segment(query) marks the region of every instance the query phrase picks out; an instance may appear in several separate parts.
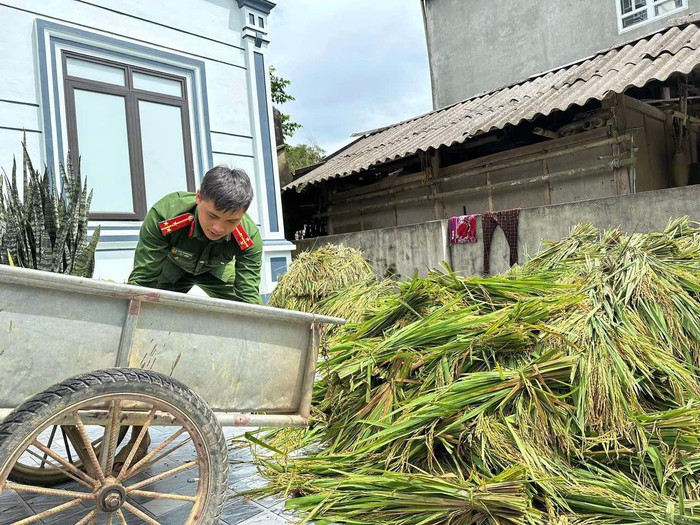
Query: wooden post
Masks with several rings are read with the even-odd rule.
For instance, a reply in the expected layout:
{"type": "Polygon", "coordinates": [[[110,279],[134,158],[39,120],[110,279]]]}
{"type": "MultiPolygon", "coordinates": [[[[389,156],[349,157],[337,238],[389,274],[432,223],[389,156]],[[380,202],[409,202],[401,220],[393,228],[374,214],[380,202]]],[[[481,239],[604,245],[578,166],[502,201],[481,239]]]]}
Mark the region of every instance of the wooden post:
{"type": "MultiPolygon", "coordinates": [[[[612,93],[603,99],[602,104],[603,108],[610,110],[613,122],[613,129],[616,134],[624,134],[627,129],[627,117],[626,96],[612,93]]],[[[613,169],[613,178],[615,189],[615,196],[631,194],[630,166],[620,166],[613,169]]],[[[612,153],[613,159],[629,158],[630,150],[628,144],[626,143],[613,143],[612,148],[612,153]]]]}
{"type": "MultiPolygon", "coordinates": [[[[544,188],[545,192],[544,197],[545,205],[551,205],[551,182],[549,177],[546,177],[544,188]]],[[[548,163],[546,157],[542,161],[542,167],[543,175],[547,176],[549,174],[548,163]]]]}
{"type": "Polygon", "coordinates": [[[488,209],[489,211],[493,211],[493,198],[490,177],[490,172],[486,172],[485,177],[486,175],[486,182],[488,201],[488,209]]]}
{"type": "Polygon", "coordinates": [[[327,235],[334,235],[333,211],[333,207],[331,197],[331,193],[325,185],[323,186],[322,195],[323,195],[322,202],[325,201],[327,204],[326,208],[327,212],[327,224],[326,228],[327,232],[327,235]]]}
{"type": "MultiPolygon", "coordinates": [[[[433,196],[433,208],[434,218],[438,220],[446,218],[444,202],[439,198],[435,196],[440,194],[442,190],[441,183],[431,183],[429,187],[430,194],[433,196]]],[[[426,153],[426,175],[428,179],[437,179],[440,175],[440,158],[438,150],[433,150],[435,151],[426,153]]]]}

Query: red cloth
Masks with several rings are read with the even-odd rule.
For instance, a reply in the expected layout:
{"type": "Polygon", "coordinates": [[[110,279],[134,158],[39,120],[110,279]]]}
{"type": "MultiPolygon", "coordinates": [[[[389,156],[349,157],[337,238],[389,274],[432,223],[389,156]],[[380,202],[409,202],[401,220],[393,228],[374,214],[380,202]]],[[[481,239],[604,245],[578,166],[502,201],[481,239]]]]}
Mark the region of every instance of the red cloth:
{"type": "Polygon", "coordinates": [[[476,215],[465,215],[461,216],[455,216],[450,218],[449,227],[449,234],[450,244],[473,243],[477,241],[476,232],[476,215]]]}

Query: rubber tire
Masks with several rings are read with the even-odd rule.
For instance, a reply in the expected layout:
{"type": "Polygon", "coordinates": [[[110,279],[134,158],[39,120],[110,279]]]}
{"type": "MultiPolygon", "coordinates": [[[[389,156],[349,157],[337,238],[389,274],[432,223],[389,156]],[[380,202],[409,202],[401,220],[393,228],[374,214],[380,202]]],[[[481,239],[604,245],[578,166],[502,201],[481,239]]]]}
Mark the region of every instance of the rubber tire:
{"type": "MultiPolygon", "coordinates": [[[[71,481],[70,477],[64,474],[59,470],[55,469],[39,473],[40,469],[25,469],[14,467],[9,475],[9,479],[14,482],[36,486],[46,487],[50,487],[71,481]]],[[[120,428],[117,440],[117,445],[121,444],[129,429],[129,427],[124,426],[120,428]]],[[[77,468],[81,468],[83,462],[79,460],[74,463],[77,468]]],[[[96,453],[99,455],[100,446],[96,446],[96,453]]]]}
{"type": "Polygon", "coordinates": [[[209,487],[200,520],[195,523],[202,525],[217,524],[226,499],[228,479],[228,451],[222,430],[212,411],[201,397],[181,382],[154,371],[130,368],[113,368],[80,375],[57,384],[34,396],[12,411],[0,424],[0,484],[4,483],[8,468],[8,462],[25,440],[39,428],[44,426],[61,411],[73,405],[101,395],[119,393],[146,394],[169,403],[188,416],[203,437],[210,463],[209,487]]]}

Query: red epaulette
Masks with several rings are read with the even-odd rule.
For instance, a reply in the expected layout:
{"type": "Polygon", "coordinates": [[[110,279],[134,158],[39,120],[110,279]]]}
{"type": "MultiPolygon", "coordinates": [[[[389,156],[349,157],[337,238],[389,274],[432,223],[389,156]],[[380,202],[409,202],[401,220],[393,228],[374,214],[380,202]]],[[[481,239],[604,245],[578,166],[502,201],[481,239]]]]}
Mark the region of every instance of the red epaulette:
{"type": "Polygon", "coordinates": [[[251,239],[242,225],[243,224],[238,224],[232,233],[240,248],[244,251],[254,245],[253,241],[251,239]]]}
{"type": "Polygon", "coordinates": [[[184,213],[184,214],[159,222],[159,227],[161,232],[164,236],[169,234],[182,228],[193,223],[194,219],[194,215],[190,213],[184,213]]]}

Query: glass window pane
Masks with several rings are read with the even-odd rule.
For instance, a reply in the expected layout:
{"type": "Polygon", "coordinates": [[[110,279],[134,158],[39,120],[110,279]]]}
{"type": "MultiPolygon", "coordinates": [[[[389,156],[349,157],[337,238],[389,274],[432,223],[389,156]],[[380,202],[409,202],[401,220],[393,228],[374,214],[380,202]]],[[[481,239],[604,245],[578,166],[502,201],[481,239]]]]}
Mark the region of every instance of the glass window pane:
{"type": "Polygon", "coordinates": [[[81,159],[81,172],[87,179],[87,186],[94,189],[91,212],[134,212],[133,204],[126,120],[125,97],[75,89],[75,108],[79,151],[81,159]]]}
{"type": "Polygon", "coordinates": [[[124,70],[120,68],[83,60],[67,57],[67,75],[111,84],[125,86],[124,74],[124,70]]]}
{"type": "Polygon", "coordinates": [[[623,28],[626,28],[647,20],[647,10],[631,15],[627,17],[623,18],[622,22],[623,28]]]}
{"type": "Polygon", "coordinates": [[[662,2],[657,3],[654,8],[655,12],[655,16],[662,16],[665,14],[675,10],[682,6],[682,0],[681,1],[681,6],[678,5],[679,2],[676,0],[667,0],[662,2]]]}
{"type": "Polygon", "coordinates": [[[647,0],[620,0],[621,12],[623,15],[629,13],[638,9],[645,8],[647,5],[647,0]]]}
{"type": "Polygon", "coordinates": [[[182,85],[179,81],[157,76],[137,72],[133,72],[133,83],[135,89],[160,93],[173,96],[182,97],[182,85]]]}
{"type": "Polygon", "coordinates": [[[285,257],[270,257],[271,277],[271,282],[278,282],[279,278],[287,271],[287,261],[285,257]]]}
{"type": "Polygon", "coordinates": [[[187,190],[187,184],[181,111],[179,107],[143,101],[139,101],[140,124],[142,143],[147,206],[151,206],[167,193],[187,190]]]}

